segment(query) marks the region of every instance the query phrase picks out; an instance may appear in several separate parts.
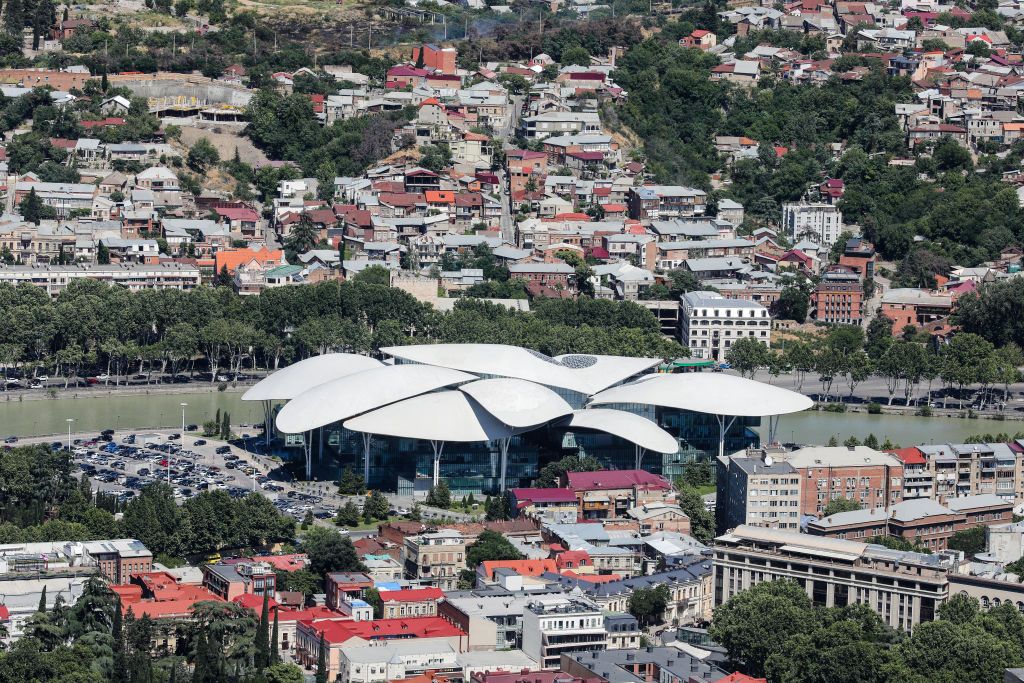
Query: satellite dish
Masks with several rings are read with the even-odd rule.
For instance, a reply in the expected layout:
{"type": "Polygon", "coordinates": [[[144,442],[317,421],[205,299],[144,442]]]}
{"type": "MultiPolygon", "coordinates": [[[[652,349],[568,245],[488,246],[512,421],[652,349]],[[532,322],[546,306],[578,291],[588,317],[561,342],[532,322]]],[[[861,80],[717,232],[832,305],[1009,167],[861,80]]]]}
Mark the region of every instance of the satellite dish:
{"type": "Polygon", "coordinates": [[[764,459],[765,466],[769,466],[773,465],[773,459],[770,455],[766,455],[764,459]]]}

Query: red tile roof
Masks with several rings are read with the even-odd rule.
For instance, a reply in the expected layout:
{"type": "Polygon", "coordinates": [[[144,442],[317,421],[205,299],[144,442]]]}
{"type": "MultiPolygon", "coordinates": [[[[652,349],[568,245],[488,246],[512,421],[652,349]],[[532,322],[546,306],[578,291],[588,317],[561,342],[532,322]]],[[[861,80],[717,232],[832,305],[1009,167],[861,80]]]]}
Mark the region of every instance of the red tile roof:
{"type": "Polygon", "coordinates": [[[512,494],[520,504],[533,502],[534,503],[554,503],[559,502],[576,503],[577,500],[575,494],[572,490],[564,488],[514,488],[510,490],[512,494]]]}
{"type": "Polygon", "coordinates": [[[569,487],[577,491],[582,490],[607,489],[640,487],[670,490],[673,486],[666,478],[641,470],[608,470],[593,472],[567,472],[569,487]]]}
{"type": "Polygon", "coordinates": [[[232,221],[236,220],[245,221],[252,221],[254,222],[259,220],[259,214],[251,208],[237,207],[223,208],[215,207],[214,209],[217,214],[232,221]]]}
{"type": "Polygon", "coordinates": [[[496,569],[509,569],[522,576],[540,576],[547,572],[557,572],[557,565],[555,559],[542,559],[540,560],[529,560],[485,561],[481,563],[483,567],[485,575],[488,579],[492,579],[496,569]]]}
{"type": "Polygon", "coordinates": [[[927,461],[922,451],[916,447],[907,447],[890,451],[896,458],[902,461],[904,465],[924,465],[927,461]]]}
{"type": "Polygon", "coordinates": [[[323,633],[325,642],[332,645],[340,644],[357,637],[366,640],[383,640],[413,638],[465,637],[465,632],[439,617],[418,617],[402,619],[380,619],[368,621],[347,621],[341,622],[329,621],[312,623],[313,628],[319,633],[323,633]]]}

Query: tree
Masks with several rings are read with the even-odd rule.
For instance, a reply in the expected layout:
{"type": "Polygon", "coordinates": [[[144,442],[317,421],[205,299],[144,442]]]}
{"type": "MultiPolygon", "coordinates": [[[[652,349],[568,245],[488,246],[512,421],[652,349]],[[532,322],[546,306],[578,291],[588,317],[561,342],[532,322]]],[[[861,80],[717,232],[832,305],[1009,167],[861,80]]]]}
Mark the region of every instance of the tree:
{"type": "Polygon", "coordinates": [[[375,588],[369,588],[364,593],[363,598],[373,609],[373,618],[378,619],[383,618],[383,602],[380,596],[379,591],[375,588]]]}
{"type": "Polygon", "coordinates": [[[850,391],[848,396],[852,399],[855,389],[857,385],[870,377],[874,369],[871,360],[866,352],[858,349],[852,352],[845,357],[845,372],[850,391]]]}
{"type": "Polygon", "coordinates": [[[962,551],[968,559],[985,550],[987,542],[986,537],[986,531],[984,526],[977,526],[957,531],[951,536],[946,546],[952,550],[962,551]]]}
{"type": "Polygon", "coordinates": [[[893,342],[893,321],[884,315],[876,315],[869,324],[867,330],[865,344],[865,349],[870,359],[877,362],[889,348],[893,342]]]}
{"type": "Polygon", "coordinates": [[[232,276],[229,272],[225,263],[221,268],[216,277],[214,283],[214,287],[232,287],[234,283],[234,280],[232,276]]]}
{"type": "Polygon", "coordinates": [[[35,192],[35,188],[33,186],[25,197],[24,197],[19,205],[20,212],[25,221],[39,225],[43,219],[50,219],[56,217],[56,212],[52,207],[45,205],[35,192]]]}
{"type": "Polygon", "coordinates": [[[275,609],[274,613],[273,626],[270,641],[270,662],[271,666],[280,663],[279,642],[279,609],[275,609]]]}
{"type": "Polygon", "coordinates": [[[569,472],[591,472],[603,469],[599,461],[591,456],[580,457],[571,455],[544,466],[540,471],[533,485],[538,488],[552,488],[560,485],[559,480],[569,472]]]}
{"type": "Polygon", "coordinates": [[[752,378],[756,371],[768,364],[769,353],[766,346],[753,337],[744,337],[734,342],[726,354],[726,359],[731,366],[740,372],[742,376],[752,378]]]}
{"type": "Polygon", "coordinates": [[[302,544],[310,560],[310,571],[323,578],[327,573],[339,571],[365,571],[365,567],[359,559],[351,540],[336,531],[320,527],[315,527],[306,532],[302,539],[302,544]]]}
{"type": "Polygon", "coordinates": [[[562,66],[576,65],[583,66],[590,66],[590,54],[585,48],[578,45],[574,45],[567,48],[563,49],[560,60],[562,66]]]}
{"type": "Polygon", "coordinates": [[[287,249],[295,254],[299,254],[307,252],[315,248],[319,241],[319,231],[308,214],[304,212],[300,216],[298,222],[292,225],[289,233],[285,240],[285,244],[287,249]]]}
{"type": "Polygon", "coordinates": [[[327,650],[324,637],[324,632],[321,630],[318,648],[318,654],[316,671],[315,676],[315,683],[328,683],[327,657],[327,650]]]}
{"type": "Polygon", "coordinates": [[[254,664],[257,670],[261,671],[267,668],[270,663],[269,615],[269,603],[270,591],[264,591],[260,617],[256,630],[255,641],[255,655],[254,664]]]}
{"type": "Polygon", "coordinates": [[[196,142],[189,151],[187,158],[187,163],[190,168],[197,173],[201,174],[205,174],[209,168],[217,164],[220,160],[219,154],[216,148],[207,138],[203,137],[196,142]]]}
{"type": "Polygon", "coordinates": [[[429,490],[425,501],[426,505],[446,510],[451,508],[452,503],[451,492],[445,480],[441,479],[438,483],[429,490]]]}
{"type": "Polygon", "coordinates": [[[948,384],[957,385],[959,389],[959,399],[962,408],[963,391],[964,387],[979,381],[983,376],[984,369],[993,367],[993,345],[978,335],[970,333],[961,333],[954,336],[942,350],[942,368],[940,374],[941,378],[948,384]]]}
{"type": "Polygon", "coordinates": [[[46,586],[44,585],[41,592],[40,597],[39,603],[37,608],[37,612],[41,613],[45,613],[47,611],[46,592],[46,586]]]}
{"type": "Polygon", "coordinates": [[[103,265],[110,263],[110,255],[109,250],[105,244],[101,240],[97,249],[97,263],[103,265]]]}
{"type": "Polygon", "coordinates": [[[806,321],[810,304],[809,292],[804,288],[794,285],[785,285],[780,293],[779,298],[775,303],[773,312],[776,318],[786,320],[793,320],[800,324],[806,321]]]}
{"type": "Polygon", "coordinates": [[[360,523],[360,516],[359,509],[353,501],[349,500],[343,506],[339,507],[338,512],[335,519],[335,523],[341,526],[352,527],[357,527],[360,523]]]}
{"type": "Polygon", "coordinates": [[[793,581],[780,580],[761,583],[737,594],[715,610],[709,633],[714,641],[727,649],[731,666],[750,676],[764,677],[767,658],[774,653],[785,651],[785,646],[790,637],[810,631],[811,602],[804,588],[793,581]]]}
{"type": "Polygon", "coordinates": [[[338,486],[338,492],[342,495],[363,495],[365,492],[365,483],[362,476],[354,472],[351,467],[346,467],[343,471],[338,486]]]}
{"type": "Polygon", "coordinates": [[[494,531],[484,530],[478,537],[476,541],[467,548],[466,555],[466,563],[469,568],[474,569],[483,561],[507,560],[517,560],[524,559],[523,555],[502,535],[494,531]]]}
{"type": "Polygon", "coordinates": [[[485,517],[487,521],[497,521],[510,519],[511,515],[509,497],[500,495],[492,498],[488,497],[485,502],[485,517]]]}
{"type": "Polygon", "coordinates": [[[822,516],[827,517],[837,513],[848,512],[862,509],[862,505],[855,500],[843,497],[840,497],[830,500],[823,510],[822,516]]]}
{"type": "Polygon", "coordinates": [[[277,662],[268,668],[264,673],[265,678],[267,683],[304,683],[305,679],[301,668],[293,663],[287,663],[277,662]]]}
{"type": "Polygon", "coordinates": [[[678,505],[690,520],[690,535],[702,543],[709,544],[715,535],[715,519],[708,510],[700,493],[691,486],[681,485],[681,481],[677,480],[676,485],[678,492],[678,505]]]}
{"type": "Polygon", "coordinates": [[[652,588],[638,588],[633,591],[627,603],[627,611],[637,619],[642,629],[663,623],[663,615],[671,597],[671,593],[667,585],[662,584],[652,588]]]}
{"type": "Polygon", "coordinates": [[[390,505],[386,497],[379,491],[373,490],[364,504],[364,513],[372,520],[384,520],[388,519],[390,512],[390,505]]]}

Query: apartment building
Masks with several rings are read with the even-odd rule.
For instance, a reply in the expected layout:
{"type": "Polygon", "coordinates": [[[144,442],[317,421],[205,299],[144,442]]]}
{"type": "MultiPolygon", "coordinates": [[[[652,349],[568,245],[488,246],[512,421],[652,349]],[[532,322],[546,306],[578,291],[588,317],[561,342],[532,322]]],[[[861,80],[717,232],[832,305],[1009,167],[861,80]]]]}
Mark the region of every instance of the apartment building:
{"type": "Polygon", "coordinates": [[[627,519],[629,509],[651,503],[675,502],[675,491],[670,481],[664,477],[641,470],[607,470],[594,472],[570,472],[565,475],[567,487],[574,492],[577,499],[581,518],[588,520],[627,519]]]}
{"type": "Polygon", "coordinates": [[[660,647],[648,646],[633,650],[618,650],[610,649],[603,651],[569,653],[561,658],[560,669],[570,675],[586,681],[604,680],[619,683],[636,683],[643,681],[662,683],[713,683],[719,681],[742,683],[761,681],[737,674],[728,675],[726,671],[707,660],[703,660],[676,647],[660,647]]]}
{"type": "Polygon", "coordinates": [[[948,507],[927,499],[907,500],[887,508],[864,509],[840,513],[809,522],[807,528],[808,533],[815,535],[866,541],[876,536],[886,536],[899,538],[924,547],[935,552],[947,549],[949,539],[958,531],[979,526],[1003,525],[1012,521],[1013,503],[989,494],[952,499],[948,507]]]}
{"type": "Polygon", "coordinates": [[[542,139],[552,136],[557,136],[587,133],[600,134],[602,129],[599,115],[595,112],[574,112],[550,111],[522,118],[521,126],[523,135],[526,139],[542,139]]]}
{"type": "Polygon", "coordinates": [[[522,648],[525,654],[539,663],[541,669],[553,670],[559,667],[562,655],[578,652],[607,649],[608,634],[605,628],[603,612],[593,604],[579,599],[563,597],[546,597],[529,602],[523,614],[523,641],[522,648]]]}
{"type": "Polygon", "coordinates": [[[201,273],[197,266],[185,263],[166,263],[83,264],[71,265],[0,266],[0,281],[15,285],[26,283],[41,287],[52,297],[58,296],[72,281],[84,279],[95,280],[123,286],[132,291],[140,291],[146,289],[167,289],[192,290],[201,284],[201,273]]]}
{"type": "Polygon", "coordinates": [[[380,590],[379,595],[383,605],[383,618],[392,618],[430,616],[437,616],[437,605],[444,597],[444,593],[438,588],[429,587],[427,588],[413,588],[390,591],[380,590]]]}
{"type": "Polygon", "coordinates": [[[802,505],[802,489],[798,470],[790,463],[777,458],[778,451],[763,449],[748,449],[734,454],[718,457],[716,465],[717,495],[715,509],[717,529],[721,532],[744,524],[754,526],[795,530],[799,530],[802,505]]]}
{"type": "Polygon", "coordinates": [[[513,576],[502,577],[503,583],[467,591],[448,592],[439,607],[439,616],[468,634],[468,648],[472,651],[489,651],[521,648],[523,641],[523,624],[528,605],[540,598],[558,598],[564,595],[564,590],[557,583],[525,586],[522,581],[513,576]]]}
{"type": "Polygon", "coordinates": [[[843,497],[856,501],[864,508],[886,507],[901,502],[903,490],[903,463],[891,455],[864,446],[848,447],[830,447],[812,446],[789,452],[781,451],[774,456],[776,460],[788,462],[798,473],[801,489],[801,514],[819,517],[830,500],[843,497]]]}
{"type": "Polygon", "coordinates": [[[742,338],[751,338],[770,348],[771,319],[767,308],[753,301],[727,298],[716,292],[704,291],[687,292],[681,297],[680,316],[680,343],[689,348],[692,357],[705,359],[724,360],[732,344],[742,338]]]}
{"type": "Polygon", "coordinates": [[[835,205],[824,203],[797,202],[783,204],[781,230],[795,242],[805,239],[809,239],[828,250],[838,239],[843,230],[843,221],[842,212],[835,205]]]}
{"type": "Polygon", "coordinates": [[[445,591],[457,588],[459,573],[467,567],[465,558],[466,550],[466,539],[459,531],[448,529],[405,538],[403,552],[406,576],[410,579],[418,581],[427,586],[433,586],[445,591]]]}
{"type": "Polygon", "coordinates": [[[738,593],[762,582],[789,579],[803,586],[814,604],[821,606],[867,605],[891,627],[908,631],[920,623],[934,620],[939,606],[945,601],[949,593],[948,573],[955,567],[955,558],[944,554],[925,554],[892,550],[881,546],[846,540],[813,536],[789,531],[753,527],[744,525],[716,538],[714,549],[714,604],[719,606],[738,593]]]}
{"type": "Polygon", "coordinates": [[[670,220],[675,218],[701,216],[706,212],[707,195],[703,190],[681,186],[648,185],[630,188],[626,198],[630,217],[637,220],[649,221],[660,220],[670,220]]]}
{"type": "Polygon", "coordinates": [[[579,504],[575,492],[566,488],[513,488],[508,490],[509,508],[514,516],[524,516],[533,518],[545,523],[570,523],[576,521],[579,515],[579,504]]]}
{"type": "Polygon", "coordinates": [[[946,504],[952,499],[963,496],[982,494],[992,494],[1010,502],[1020,498],[1024,489],[1023,470],[1024,464],[1018,453],[1007,444],[930,444],[917,447],[925,461],[921,476],[930,475],[933,482],[932,497],[941,504],[946,504]]]}
{"type": "Polygon", "coordinates": [[[97,191],[95,185],[80,183],[66,183],[44,182],[32,180],[24,180],[16,183],[15,194],[15,202],[19,204],[27,196],[33,191],[43,204],[54,209],[58,218],[63,219],[68,217],[74,210],[91,210],[94,198],[97,191]]]}
{"type": "Polygon", "coordinates": [[[273,566],[265,562],[244,562],[235,564],[207,564],[202,566],[203,578],[203,586],[226,601],[232,601],[243,595],[254,595],[262,597],[265,593],[274,596],[276,587],[276,576],[273,566]]]}
{"type": "Polygon", "coordinates": [[[864,290],[860,275],[848,267],[836,265],[829,268],[822,273],[818,284],[811,294],[811,301],[815,319],[821,322],[836,324],[862,325],[863,321],[864,290]]]}

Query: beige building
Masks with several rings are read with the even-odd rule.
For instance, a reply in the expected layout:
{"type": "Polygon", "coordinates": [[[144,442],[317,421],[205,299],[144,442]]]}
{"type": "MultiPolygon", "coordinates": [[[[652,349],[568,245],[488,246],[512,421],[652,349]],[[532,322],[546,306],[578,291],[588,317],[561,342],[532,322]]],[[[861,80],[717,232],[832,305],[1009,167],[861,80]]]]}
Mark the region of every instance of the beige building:
{"type": "Polygon", "coordinates": [[[865,604],[878,614],[891,627],[909,631],[918,623],[935,620],[938,608],[947,597],[949,590],[949,573],[954,567],[954,559],[945,555],[931,555],[886,549],[880,546],[845,540],[811,536],[789,531],[760,528],[744,525],[715,539],[714,556],[714,602],[717,607],[738,593],[765,581],[788,579],[802,585],[815,605],[830,606],[865,604]]]}
{"type": "Polygon", "coordinates": [[[406,578],[418,581],[427,586],[434,586],[443,590],[454,590],[457,586],[459,573],[466,568],[466,539],[460,532],[450,529],[444,529],[439,531],[406,538],[403,550],[406,578]]]}
{"type": "Polygon", "coordinates": [[[627,515],[639,523],[641,533],[645,535],[661,531],[668,531],[686,534],[690,534],[690,519],[681,509],[678,505],[660,502],[651,502],[628,510],[627,515]]]}
{"type": "Polygon", "coordinates": [[[770,450],[749,449],[718,458],[717,475],[716,524],[720,532],[741,525],[787,529],[795,531],[800,529],[801,492],[799,473],[789,462],[775,460],[770,450]]]}

